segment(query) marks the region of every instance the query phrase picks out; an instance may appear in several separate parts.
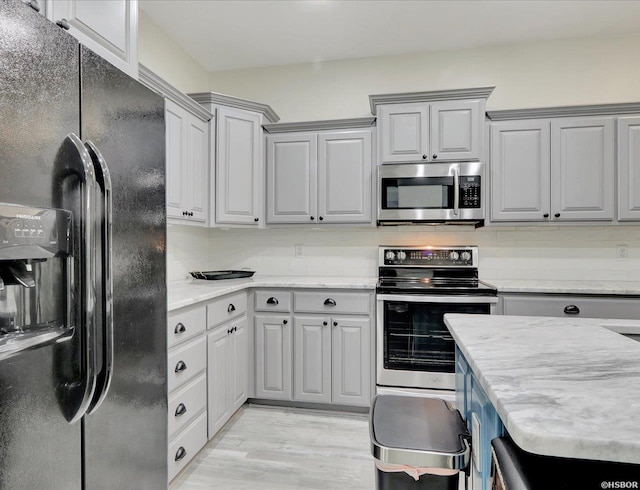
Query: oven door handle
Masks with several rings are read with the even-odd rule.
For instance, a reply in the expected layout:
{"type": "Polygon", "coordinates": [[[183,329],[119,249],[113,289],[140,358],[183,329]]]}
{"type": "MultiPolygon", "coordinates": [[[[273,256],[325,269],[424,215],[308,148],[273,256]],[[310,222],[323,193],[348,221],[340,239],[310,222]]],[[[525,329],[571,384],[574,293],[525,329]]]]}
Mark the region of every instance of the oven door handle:
{"type": "Polygon", "coordinates": [[[385,294],[379,294],[375,296],[377,301],[386,301],[418,303],[438,303],[461,304],[496,304],[500,301],[497,296],[463,295],[458,296],[454,295],[445,296],[441,295],[407,295],[385,294]]]}

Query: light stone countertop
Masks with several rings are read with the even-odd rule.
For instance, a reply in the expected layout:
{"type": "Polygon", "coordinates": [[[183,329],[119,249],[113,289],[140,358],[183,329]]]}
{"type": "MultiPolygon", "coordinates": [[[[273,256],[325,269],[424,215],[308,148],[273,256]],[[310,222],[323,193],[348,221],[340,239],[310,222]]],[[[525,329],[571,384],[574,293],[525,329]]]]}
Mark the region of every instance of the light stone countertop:
{"type": "Polygon", "coordinates": [[[168,311],[174,310],[201,302],[210,300],[230,293],[251,288],[307,288],[358,289],[375,290],[377,278],[373,277],[332,277],[280,276],[261,276],[256,275],[247,279],[217,280],[203,280],[193,279],[181,281],[172,281],[167,284],[168,300],[168,311]]]}
{"type": "Polygon", "coordinates": [[[615,332],[640,334],[640,320],[620,320],[448,314],[444,318],[458,346],[516,444],[526,451],[544,455],[612,461],[640,464],[640,343],[615,332]]]}
{"type": "Polygon", "coordinates": [[[589,294],[612,295],[640,295],[640,281],[601,281],[579,280],[500,280],[496,279],[487,281],[497,288],[500,293],[546,293],[569,294],[589,294]]]}

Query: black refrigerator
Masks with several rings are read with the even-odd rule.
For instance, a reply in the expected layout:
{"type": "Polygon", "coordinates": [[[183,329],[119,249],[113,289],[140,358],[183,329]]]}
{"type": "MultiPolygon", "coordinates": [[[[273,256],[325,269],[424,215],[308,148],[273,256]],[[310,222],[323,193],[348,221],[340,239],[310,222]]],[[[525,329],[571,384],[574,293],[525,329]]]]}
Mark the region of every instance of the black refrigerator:
{"type": "Polygon", "coordinates": [[[0,490],[160,489],[167,488],[167,457],[165,132],[163,99],[78,43],[75,39],[19,0],[0,0],[0,490]]]}

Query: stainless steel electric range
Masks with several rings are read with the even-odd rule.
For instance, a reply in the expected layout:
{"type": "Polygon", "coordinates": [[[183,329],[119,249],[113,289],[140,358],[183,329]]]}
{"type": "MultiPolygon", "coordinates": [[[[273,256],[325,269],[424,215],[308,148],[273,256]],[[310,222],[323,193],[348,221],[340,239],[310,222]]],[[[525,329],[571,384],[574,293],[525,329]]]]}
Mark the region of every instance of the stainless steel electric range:
{"type": "Polygon", "coordinates": [[[478,248],[473,246],[417,247],[379,246],[379,278],[376,290],[377,311],[376,346],[377,393],[397,392],[454,399],[455,344],[444,322],[444,314],[450,313],[487,314],[495,313],[498,301],[496,288],[478,279],[478,248]]]}

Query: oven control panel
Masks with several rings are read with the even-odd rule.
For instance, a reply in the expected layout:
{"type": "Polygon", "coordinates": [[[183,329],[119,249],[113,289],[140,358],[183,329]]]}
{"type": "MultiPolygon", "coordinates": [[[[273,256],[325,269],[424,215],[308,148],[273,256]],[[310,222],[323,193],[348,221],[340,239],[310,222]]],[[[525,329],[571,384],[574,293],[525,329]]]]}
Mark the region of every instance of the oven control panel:
{"type": "Polygon", "coordinates": [[[462,247],[426,247],[422,248],[410,247],[380,247],[379,252],[380,255],[379,260],[379,266],[401,266],[424,267],[477,267],[477,260],[478,254],[477,247],[469,246],[462,247]]]}

